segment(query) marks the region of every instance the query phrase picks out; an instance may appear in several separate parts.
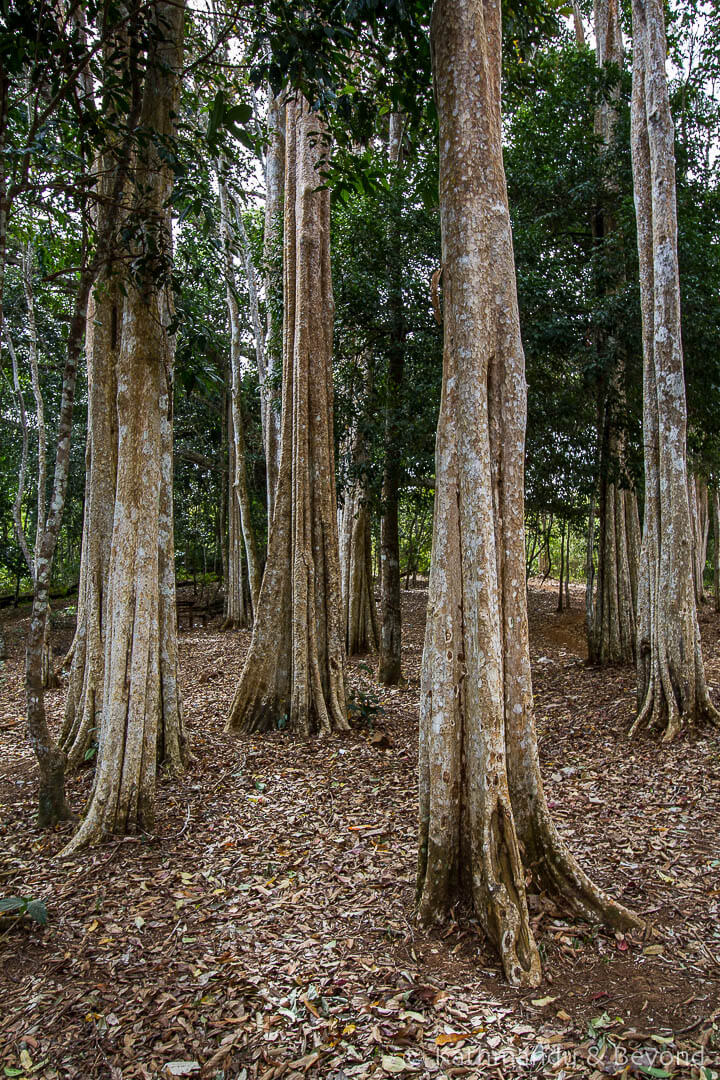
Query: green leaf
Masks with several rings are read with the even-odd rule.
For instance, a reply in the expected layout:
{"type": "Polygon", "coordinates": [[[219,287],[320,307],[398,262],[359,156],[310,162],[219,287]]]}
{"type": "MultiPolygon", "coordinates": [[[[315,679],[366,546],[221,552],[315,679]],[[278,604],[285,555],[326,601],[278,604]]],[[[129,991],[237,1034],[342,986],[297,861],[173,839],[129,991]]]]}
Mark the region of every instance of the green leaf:
{"type": "Polygon", "coordinates": [[[250,105],[246,103],[241,103],[225,110],[224,117],[224,123],[229,125],[246,124],[250,119],[252,115],[252,109],[250,105]]]}
{"type": "Polygon", "coordinates": [[[43,926],[47,925],[48,919],[48,915],[46,905],[41,900],[32,900],[27,905],[27,913],[34,921],[43,926]]]}
{"type": "Polygon", "coordinates": [[[24,913],[27,909],[27,899],[20,897],[11,896],[6,898],[0,899],[0,914],[5,914],[15,912],[24,913]]]}

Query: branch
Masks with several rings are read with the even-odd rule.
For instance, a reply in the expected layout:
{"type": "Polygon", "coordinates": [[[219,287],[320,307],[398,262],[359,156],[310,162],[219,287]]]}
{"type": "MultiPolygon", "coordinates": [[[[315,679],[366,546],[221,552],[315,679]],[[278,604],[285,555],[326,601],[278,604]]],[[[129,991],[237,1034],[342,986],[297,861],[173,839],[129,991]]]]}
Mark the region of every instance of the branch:
{"type": "Polygon", "coordinates": [[[34,583],[35,575],[34,563],[30,553],[25,532],[22,521],[22,504],[24,493],[28,456],[28,431],[26,411],[22,390],[20,385],[17,358],[13,343],[7,330],[5,336],[6,344],[11,357],[14,389],[17,400],[21,418],[22,436],[22,450],[16,497],[13,504],[13,520],[17,540],[29,569],[31,578],[34,583]]]}

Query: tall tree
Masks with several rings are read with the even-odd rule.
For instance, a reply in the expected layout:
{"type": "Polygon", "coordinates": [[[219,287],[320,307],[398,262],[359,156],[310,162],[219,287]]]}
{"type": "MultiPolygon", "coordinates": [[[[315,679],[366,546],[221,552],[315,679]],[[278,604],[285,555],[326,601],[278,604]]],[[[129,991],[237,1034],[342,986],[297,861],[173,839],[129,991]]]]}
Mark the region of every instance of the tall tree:
{"type": "Polygon", "coordinates": [[[637,642],[638,712],[632,731],[648,724],[660,728],[663,741],[670,741],[685,724],[720,718],[710,700],[706,684],[694,588],[691,521],[689,504],[686,438],[687,424],[681,327],[673,121],[671,117],[666,70],[666,39],[662,0],[633,0],[633,82],[631,116],[631,145],[638,242],[643,343],[643,423],[645,466],[645,508],[638,594],[637,642]]]}
{"type": "Polygon", "coordinates": [[[401,680],[401,645],[402,635],[399,525],[398,520],[399,493],[402,470],[399,448],[400,413],[401,409],[405,361],[405,344],[406,330],[403,306],[401,250],[399,245],[402,180],[399,168],[402,162],[403,115],[395,111],[390,118],[388,138],[388,160],[393,172],[391,185],[388,221],[388,283],[389,343],[385,394],[385,434],[380,545],[380,582],[381,590],[378,680],[382,685],[395,685],[401,680]]]}
{"type": "Polygon", "coordinates": [[[282,284],[285,154],[285,126],[284,95],[279,95],[270,99],[267,122],[269,138],[265,161],[265,216],[263,262],[263,272],[267,305],[267,329],[265,337],[264,367],[259,373],[262,409],[262,426],[266,465],[267,503],[268,522],[272,521],[280,453],[280,411],[278,405],[278,382],[282,371],[283,359],[282,327],[283,323],[283,288],[282,284]]]}
{"type": "MultiPolygon", "coordinates": [[[[232,526],[235,515],[239,520],[246,555],[251,600],[253,611],[257,608],[262,573],[251,514],[251,507],[248,487],[244,429],[240,397],[242,352],[242,328],[237,297],[238,293],[233,254],[233,238],[239,230],[241,244],[246,250],[248,245],[240,212],[227,183],[225,162],[221,162],[218,169],[218,186],[220,206],[220,237],[225,259],[226,296],[230,334],[230,411],[228,429],[232,475],[230,484],[231,500],[229,519],[232,526]]],[[[264,335],[260,322],[254,268],[248,254],[246,272],[262,393],[264,366],[264,335]]],[[[232,544],[228,557],[236,560],[242,557],[239,546],[232,544]]],[[[240,626],[240,611],[228,611],[228,617],[240,626]]],[[[231,539],[237,540],[236,529],[231,539]]],[[[237,567],[232,572],[237,577],[237,567]]]]}
{"type": "Polygon", "coordinates": [[[229,716],[229,730],[258,731],[285,725],[304,734],[347,729],[333,438],[332,345],[333,302],[330,269],[330,192],[318,190],[318,166],[324,152],[321,122],[301,96],[288,98],[285,108],[284,281],[283,385],[280,460],[266,564],[250,647],[229,716]]]}
{"type": "Polygon", "coordinates": [[[95,782],[83,820],[64,852],[73,851],[110,833],[129,833],[153,825],[157,761],[179,769],[186,749],[178,686],[172,505],[172,382],[174,343],[170,269],[172,248],[169,202],[174,178],[170,164],[182,66],[184,5],[166,0],[155,0],[147,10],[147,55],[133,183],[131,272],[123,280],[125,293],[117,354],[117,471],[106,611],[103,708],[95,782]]]}
{"type": "MultiPolygon", "coordinates": [[[[637,584],[640,532],[637,498],[627,462],[625,359],[622,342],[617,331],[603,329],[596,332],[598,353],[605,354],[607,369],[602,383],[598,425],[599,465],[597,508],[598,522],[598,560],[594,606],[588,622],[589,659],[592,663],[605,664],[633,663],[635,658],[637,584]]],[[[604,158],[611,151],[619,114],[620,78],[624,62],[624,52],[617,0],[595,0],[596,57],[599,68],[609,70],[612,82],[596,113],[596,131],[601,140],[604,158]]],[[[593,233],[596,245],[610,245],[617,230],[616,209],[619,193],[615,184],[606,184],[603,199],[594,216],[593,233]]],[[[614,280],[605,281],[604,290],[609,296],[623,285],[622,278],[615,270],[614,280]]]]}
{"type": "Polygon", "coordinates": [[[435,0],[430,34],[439,127],[444,326],[443,392],[437,436],[435,509],[427,626],[423,660],[420,735],[420,819],[418,897],[421,918],[430,922],[442,919],[460,896],[469,896],[486,931],[499,950],[508,980],[515,985],[536,985],[540,977],[540,960],[527,913],[526,876],[580,913],[626,927],[637,920],[590,882],[557,835],[544,797],[534,725],[527,622],[524,550],[523,481],[526,392],[524,357],[520,338],[513,252],[502,156],[500,98],[501,58],[500,6],[495,0],[435,0]]]}
{"type": "Polygon", "coordinates": [[[70,672],[60,744],[71,768],[81,764],[93,740],[97,743],[102,715],[109,572],[117,473],[117,363],[121,332],[122,304],[122,251],[119,237],[127,216],[126,189],[130,147],[128,134],[138,121],[141,104],[141,87],[137,79],[130,80],[131,34],[126,23],[107,13],[109,25],[105,27],[103,106],[106,115],[122,133],[109,142],[95,164],[97,195],[95,218],[98,231],[107,237],[108,255],[88,303],[85,340],[88,389],[88,427],[86,449],[86,476],[82,550],[78,598],[77,627],[71,650],[70,672]],[[116,107],[118,84],[126,83],[132,87],[123,116],[116,107]]]}
{"type": "MultiPolygon", "coordinates": [[[[372,546],[369,477],[369,453],[365,416],[360,415],[355,421],[350,437],[351,446],[352,474],[345,488],[342,510],[339,515],[340,555],[344,632],[347,655],[363,654],[378,647],[378,631],[372,569],[372,546]]],[[[363,379],[366,408],[373,402],[373,367],[370,359],[366,356],[359,366],[363,379]]]]}

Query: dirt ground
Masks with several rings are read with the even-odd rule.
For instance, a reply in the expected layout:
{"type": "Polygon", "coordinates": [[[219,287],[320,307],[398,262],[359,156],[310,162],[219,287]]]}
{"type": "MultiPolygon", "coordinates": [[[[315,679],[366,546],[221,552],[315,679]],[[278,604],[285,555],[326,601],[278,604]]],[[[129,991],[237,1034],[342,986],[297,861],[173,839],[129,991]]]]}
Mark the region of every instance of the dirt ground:
{"type": "MultiPolygon", "coordinates": [[[[55,861],[71,826],[42,834],[34,824],[35,767],[23,728],[22,654],[27,612],[4,616],[10,652],[0,683],[0,896],[21,895],[45,900],[49,925],[0,924],[0,1066],[5,1076],[120,1080],[187,1076],[223,1080],[376,1077],[693,1076],[708,1080],[720,1072],[720,732],[693,732],[667,748],[646,737],[627,742],[634,701],[634,674],[630,669],[594,670],[586,667],[581,588],[573,589],[573,609],[559,616],[554,588],[530,583],[531,641],[541,754],[550,805],[565,839],[597,881],[647,918],[647,932],[626,938],[571,920],[545,897],[533,897],[534,920],[546,978],[540,989],[522,994],[509,988],[475,921],[465,910],[437,934],[422,933],[414,921],[417,723],[425,595],[420,589],[404,594],[406,689],[382,693],[372,680],[371,658],[349,665],[356,729],[345,737],[305,743],[280,732],[259,739],[226,735],[224,722],[250,635],[219,632],[219,621],[181,632],[181,676],[194,760],[184,776],[160,780],[155,831],[55,861]]],[[[720,702],[720,617],[707,610],[701,616],[709,684],[720,702]]],[[[91,768],[68,779],[70,801],[80,812],[91,782],[91,768]]],[[[62,717],[63,689],[47,695],[54,725],[62,717]]],[[[70,644],[67,630],[58,634],[58,651],[70,644]]]]}

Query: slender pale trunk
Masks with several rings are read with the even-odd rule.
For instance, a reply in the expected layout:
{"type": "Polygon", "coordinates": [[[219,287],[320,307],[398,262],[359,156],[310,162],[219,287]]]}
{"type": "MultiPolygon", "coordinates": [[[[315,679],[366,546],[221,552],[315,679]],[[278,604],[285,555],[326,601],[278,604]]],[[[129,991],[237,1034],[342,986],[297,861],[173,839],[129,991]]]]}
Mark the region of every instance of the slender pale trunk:
{"type": "Polygon", "coordinates": [[[673,124],[670,112],[666,70],[666,43],[662,0],[633,0],[633,86],[631,116],[631,143],[639,257],[644,364],[643,375],[643,424],[645,463],[645,512],[640,569],[637,625],[638,713],[632,731],[648,724],[660,728],[664,742],[671,740],[684,725],[706,719],[717,721],[718,715],[710,701],[705,679],[693,579],[692,548],[686,453],[686,405],[681,335],[673,124]]]}
{"type": "Polygon", "coordinates": [[[283,367],[283,238],[285,155],[285,114],[282,94],[270,100],[268,115],[269,140],[265,163],[266,195],[263,260],[267,311],[267,331],[265,337],[265,370],[260,374],[261,414],[266,465],[268,536],[273,515],[280,455],[280,392],[277,384],[283,367]]]}
{"type": "Polygon", "coordinates": [[[564,608],[563,598],[564,594],[565,566],[565,547],[566,523],[562,521],[560,533],[560,563],[558,579],[558,595],[557,610],[560,614],[564,608]]]}
{"type": "MultiPolygon", "coordinates": [[[[352,435],[352,449],[353,477],[347,488],[339,519],[341,550],[340,554],[344,625],[346,650],[348,655],[364,654],[378,647],[378,629],[372,570],[372,543],[368,477],[369,456],[362,417],[352,435]]],[[[372,361],[365,357],[360,366],[364,369],[364,394],[366,402],[373,402],[373,380],[372,361]]]]}
{"type": "Polygon", "coordinates": [[[33,556],[30,551],[22,517],[22,512],[28,463],[29,440],[27,414],[20,381],[18,360],[12,340],[6,331],[5,337],[12,364],[13,386],[20,416],[22,437],[20,466],[18,472],[18,480],[13,507],[13,522],[16,537],[32,581],[35,575],[33,556]]]}
{"type": "Polygon", "coordinates": [[[595,616],[594,596],[595,574],[595,561],[594,557],[595,537],[595,517],[596,497],[594,491],[590,498],[588,513],[588,518],[586,538],[586,564],[585,605],[585,615],[586,637],[589,643],[592,634],[595,616]]]}
{"type": "Polygon", "coordinates": [[[89,293],[96,271],[87,266],[81,274],[68,334],[57,438],[53,484],[47,519],[38,523],[39,537],[36,549],[33,602],[27,639],[25,673],[28,735],[38,762],[39,772],[38,822],[41,827],[51,826],[71,816],[65,797],[65,755],[53,738],[48,728],[45,708],[43,666],[52,567],[62,520],[69,476],[71,435],[78,362],[81,355],[89,293]]]}
{"type": "Polygon", "coordinates": [[[698,605],[704,602],[706,598],[704,587],[704,572],[707,559],[707,545],[709,532],[708,491],[707,485],[701,476],[690,472],[688,478],[689,489],[688,493],[691,519],[693,546],[693,567],[696,601],[698,605]]]}
{"type": "Polygon", "coordinates": [[[247,605],[244,577],[244,544],[240,514],[240,507],[236,487],[236,477],[237,471],[235,453],[236,442],[234,432],[232,407],[228,398],[228,544],[225,601],[225,617],[222,629],[235,629],[246,628],[252,625],[252,608],[247,605]]]}
{"type": "MultiPolygon", "coordinates": [[[[36,510],[36,524],[34,550],[30,553],[21,515],[25,479],[27,470],[27,418],[20,388],[17,358],[10,337],[6,335],[13,368],[15,392],[19,402],[23,432],[23,447],[14,512],[15,531],[29,570],[31,580],[35,581],[35,568],[42,538],[42,531],[46,518],[47,476],[47,435],[44,400],[40,383],[38,343],[33,280],[34,252],[29,242],[23,252],[21,259],[23,291],[25,296],[28,337],[28,357],[35,408],[35,424],[37,443],[36,510]]],[[[42,680],[45,689],[55,688],[57,684],[54,668],[50,628],[51,610],[48,602],[42,660],[42,680]]]]}
{"type": "Polygon", "coordinates": [[[499,6],[492,0],[435,0],[430,30],[439,121],[440,183],[445,337],[442,398],[436,449],[436,485],[432,559],[422,679],[419,776],[420,812],[418,895],[421,917],[430,922],[444,918],[462,895],[472,900],[476,914],[500,953],[508,981],[515,985],[538,985],[541,961],[531,929],[526,897],[526,875],[532,875],[537,886],[581,912],[625,927],[636,920],[590,882],[561,842],[549,816],[541,781],[533,716],[524,567],[524,439],[526,416],[525,368],[519,328],[513,252],[501,144],[500,85],[501,28],[499,6]]]}
{"type": "Polygon", "coordinates": [[[322,124],[303,99],[294,98],[286,103],[286,155],[284,245],[284,336],[281,453],[267,561],[249,650],[228,720],[229,730],[256,731],[286,726],[304,735],[347,729],[334,461],[332,375],[332,329],[333,313],[329,237],[330,206],[328,192],[318,190],[318,164],[323,155],[322,124]]]}
{"type": "Polygon", "coordinates": [[[370,512],[367,487],[357,479],[346,492],[341,518],[343,608],[346,650],[348,655],[364,654],[378,646],[378,632],[372,574],[372,553],[370,512]]]}
{"type": "Polygon", "coordinates": [[[380,636],[378,666],[378,681],[384,685],[395,685],[402,680],[401,657],[402,626],[399,529],[398,516],[401,473],[400,438],[400,416],[404,378],[406,326],[403,307],[402,280],[403,269],[400,242],[401,184],[398,171],[402,161],[403,116],[394,112],[389,119],[388,157],[395,174],[391,186],[388,231],[388,307],[390,323],[390,333],[386,385],[384,453],[380,539],[380,636]]]}
{"type": "Polygon", "coordinates": [[[712,505],[713,533],[713,585],[715,610],[720,612],[720,490],[714,486],[711,493],[712,505]]]}
{"type": "Polygon", "coordinates": [[[576,45],[580,48],[584,48],[586,45],[585,33],[580,10],[576,2],[572,4],[573,15],[573,22],[576,45]]]}
{"type": "MultiPolygon", "coordinates": [[[[597,349],[608,354],[608,369],[599,406],[598,547],[597,586],[593,621],[589,623],[588,646],[590,662],[598,664],[631,664],[635,661],[637,550],[632,538],[639,525],[636,491],[627,466],[625,419],[626,408],[625,359],[615,333],[602,331],[597,334],[597,349]]],[[[596,57],[599,68],[615,66],[620,72],[624,65],[624,52],[617,0],[595,0],[596,57]]],[[[597,108],[595,126],[606,155],[614,142],[619,108],[619,82],[597,108]]],[[[617,229],[615,207],[619,196],[612,184],[604,193],[603,201],[594,218],[593,231],[597,244],[607,243],[617,229]]],[[[612,294],[625,285],[621,278],[605,288],[612,294]]]]}
{"type": "MultiPolygon", "coordinates": [[[[262,573],[252,520],[247,477],[244,432],[241,404],[242,327],[237,300],[237,285],[232,252],[233,225],[239,229],[243,228],[238,208],[232,206],[232,200],[223,176],[219,174],[219,184],[221,240],[225,257],[226,299],[230,329],[231,415],[232,423],[229,430],[233,440],[232,455],[234,470],[232,478],[232,498],[237,501],[248,569],[248,575],[253,613],[257,609],[262,573]]],[[[260,327],[258,306],[253,267],[248,255],[246,270],[255,335],[258,370],[264,372],[264,336],[260,327]]]]}

